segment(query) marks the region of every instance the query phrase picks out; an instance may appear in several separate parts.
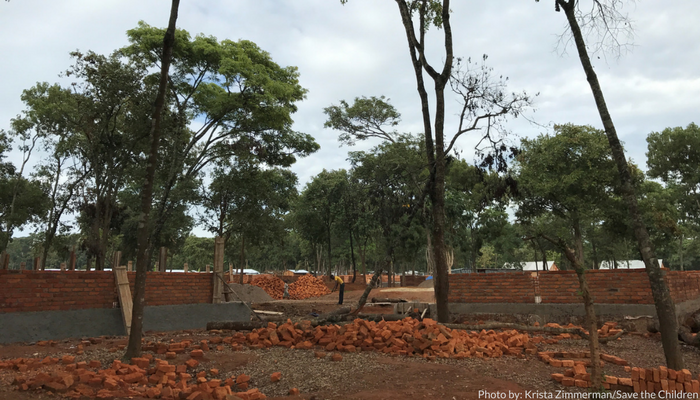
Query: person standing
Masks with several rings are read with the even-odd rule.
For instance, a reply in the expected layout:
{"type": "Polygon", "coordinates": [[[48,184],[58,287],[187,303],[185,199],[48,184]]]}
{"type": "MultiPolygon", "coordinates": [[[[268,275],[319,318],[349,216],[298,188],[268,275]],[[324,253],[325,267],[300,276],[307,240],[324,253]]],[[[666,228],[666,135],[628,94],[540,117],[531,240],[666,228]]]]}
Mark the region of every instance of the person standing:
{"type": "Polygon", "coordinates": [[[336,284],[332,292],[336,290],[337,289],[339,289],[339,300],[338,304],[341,305],[343,304],[344,288],[344,284],[345,286],[343,279],[338,276],[331,275],[331,279],[332,278],[335,280],[336,284]]]}

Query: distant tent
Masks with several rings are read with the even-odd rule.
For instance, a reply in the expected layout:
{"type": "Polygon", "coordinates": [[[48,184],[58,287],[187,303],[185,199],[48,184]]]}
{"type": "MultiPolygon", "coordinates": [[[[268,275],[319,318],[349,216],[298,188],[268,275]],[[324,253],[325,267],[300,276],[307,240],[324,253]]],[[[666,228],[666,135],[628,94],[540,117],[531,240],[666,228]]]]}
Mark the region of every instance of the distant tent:
{"type": "MultiPolygon", "coordinates": [[[[523,271],[558,271],[559,269],[557,265],[556,265],[554,261],[548,261],[546,270],[544,267],[544,263],[541,261],[535,261],[531,262],[521,262],[519,263],[523,271]]],[[[514,269],[517,268],[517,265],[512,265],[508,263],[504,265],[504,268],[514,269]]]]}
{"type": "MultiPolygon", "coordinates": [[[[620,261],[615,261],[617,262],[609,261],[605,261],[601,262],[600,269],[644,269],[646,264],[641,260],[624,260],[620,261]]],[[[663,268],[663,260],[659,258],[659,263],[663,268]]]]}

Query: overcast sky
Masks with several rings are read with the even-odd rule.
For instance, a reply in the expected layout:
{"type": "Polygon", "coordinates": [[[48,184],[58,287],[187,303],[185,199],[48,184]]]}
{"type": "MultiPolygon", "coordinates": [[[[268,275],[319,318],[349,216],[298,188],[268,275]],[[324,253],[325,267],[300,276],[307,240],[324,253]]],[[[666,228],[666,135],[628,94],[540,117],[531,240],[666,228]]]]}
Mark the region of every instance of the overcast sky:
{"type": "MultiPolygon", "coordinates": [[[[302,86],[310,91],[294,116],[294,129],[313,135],[322,148],[316,153],[297,162],[293,168],[302,184],[323,169],[347,168],[347,147],[339,147],[337,132],[324,129],[323,107],[360,96],[388,96],[403,116],[399,131],[418,133],[422,132],[419,100],[404,33],[397,7],[392,0],[351,0],[344,7],[339,0],[205,0],[182,0],[177,26],[194,34],[202,33],[224,39],[254,41],[281,66],[298,66],[302,86]]],[[[574,48],[557,47],[559,35],[564,31],[565,16],[553,11],[553,1],[512,0],[470,1],[453,1],[451,18],[456,56],[478,58],[488,53],[488,63],[497,73],[509,77],[509,90],[539,94],[528,117],[541,125],[535,125],[521,119],[507,124],[515,139],[547,131],[547,124],[572,122],[603,128],[574,48]]],[[[632,51],[619,57],[595,58],[594,63],[620,137],[625,143],[628,156],[645,169],[646,135],[651,132],[696,121],[700,104],[700,0],[646,1],[630,2],[626,10],[635,28],[632,51]]],[[[41,81],[66,83],[57,75],[72,64],[68,53],[77,49],[107,54],[127,44],[125,32],[142,20],[151,25],[165,28],[168,19],[170,0],[63,0],[57,1],[13,0],[0,3],[0,122],[0,129],[8,129],[10,119],[22,112],[21,92],[41,81]]],[[[441,31],[429,31],[429,60],[438,66],[445,57],[440,47],[441,31]]],[[[474,139],[466,136],[457,144],[466,159],[472,159],[474,139]]],[[[448,103],[447,133],[456,125],[457,103],[448,103]]],[[[356,149],[365,149],[376,143],[359,144],[356,149]]]]}

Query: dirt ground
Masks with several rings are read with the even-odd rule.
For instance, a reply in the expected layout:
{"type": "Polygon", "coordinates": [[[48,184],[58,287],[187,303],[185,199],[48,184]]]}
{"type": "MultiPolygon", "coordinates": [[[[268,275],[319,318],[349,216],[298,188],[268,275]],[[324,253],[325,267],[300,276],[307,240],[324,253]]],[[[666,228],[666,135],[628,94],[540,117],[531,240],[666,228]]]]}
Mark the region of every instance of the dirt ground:
{"type": "MultiPolygon", "coordinates": [[[[265,349],[235,351],[229,345],[206,352],[195,372],[208,371],[213,367],[219,370],[217,378],[224,379],[244,373],[251,376],[251,387],[257,388],[270,399],[473,399],[489,399],[483,392],[498,393],[535,391],[555,394],[559,389],[570,393],[581,389],[563,387],[551,378],[551,373],[563,373],[563,368],[553,367],[537,359],[536,355],[511,356],[489,359],[470,358],[426,360],[418,357],[391,356],[374,352],[344,353],[341,361],[334,362],[328,357],[320,359],[314,357],[314,350],[299,350],[276,347],[265,349]],[[269,376],[275,372],[282,372],[282,381],[272,383],[269,376]],[[288,390],[295,387],[300,390],[300,396],[287,396],[288,390]]],[[[122,356],[127,337],[101,337],[89,344],[84,338],[58,341],[52,345],[40,346],[33,343],[20,343],[0,346],[0,361],[17,358],[61,357],[66,354],[75,355],[80,343],[84,346],[84,353],[76,357],[76,361],[100,360],[103,366],[122,356]]],[[[663,352],[658,335],[626,334],[620,339],[600,346],[603,352],[626,359],[632,367],[654,368],[664,364],[663,352]]],[[[337,308],[337,292],[322,298],[300,301],[278,301],[255,304],[253,308],[281,311],[290,317],[330,311],[337,308]]],[[[147,331],[146,341],[168,342],[186,340],[197,341],[232,335],[230,331],[210,332],[202,330],[160,333],[147,331]]],[[[21,392],[14,390],[11,382],[20,372],[0,368],[0,399],[50,399],[58,396],[44,392],[21,392]]],[[[395,298],[430,301],[431,292],[402,288],[383,288],[372,292],[369,297],[395,298]]],[[[553,344],[538,343],[538,351],[587,351],[587,342],[580,340],[562,340],[553,344]]],[[[700,352],[696,348],[682,346],[686,364],[696,378],[700,370],[700,352]]],[[[604,369],[606,374],[622,377],[630,377],[623,367],[606,363],[604,369]]],[[[355,301],[361,296],[361,291],[350,291],[346,294],[347,304],[355,301]]],[[[179,354],[170,364],[181,364],[190,357],[186,354],[179,354]]],[[[392,312],[390,307],[374,307],[370,312],[392,312]]],[[[51,371],[61,369],[60,364],[41,368],[51,371]]],[[[24,374],[37,374],[36,369],[24,374]]]]}
{"type": "MultiPolygon", "coordinates": [[[[338,308],[338,293],[336,292],[320,297],[304,300],[284,300],[268,302],[253,303],[253,309],[258,310],[283,312],[285,315],[295,317],[311,316],[312,313],[321,314],[334,310],[338,308]]],[[[401,299],[409,301],[417,301],[427,303],[434,303],[434,290],[431,288],[424,288],[404,287],[402,288],[382,288],[372,289],[367,298],[368,305],[364,307],[362,312],[366,313],[387,314],[393,313],[393,306],[388,305],[380,306],[372,306],[371,302],[373,298],[382,299],[401,299]]],[[[344,294],[344,306],[356,306],[364,290],[359,290],[360,285],[356,284],[358,289],[350,290],[346,290],[344,294]]]]}

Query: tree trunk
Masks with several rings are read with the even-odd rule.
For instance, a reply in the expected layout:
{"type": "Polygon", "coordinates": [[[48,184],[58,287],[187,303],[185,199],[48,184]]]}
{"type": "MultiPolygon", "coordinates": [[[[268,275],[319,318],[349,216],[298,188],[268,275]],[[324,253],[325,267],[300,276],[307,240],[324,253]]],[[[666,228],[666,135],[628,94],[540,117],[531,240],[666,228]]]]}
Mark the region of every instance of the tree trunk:
{"type": "Polygon", "coordinates": [[[578,278],[581,295],[583,300],[586,317],[586,322],[589,332],[589,346],[591,361],[591,386],[594,391],[602,390],[602,370],[600,364],[600,356],[597,321],[593,300],[590,293],[583,265],[579,263],[578,255],[565,244],[561,239],[557,240],[545,237],[547,240],[559,246],[572,265],[578,278]]]}
{"type": "Polygon", "coordinates": [[[575,213],[572,221],[573,227],[575,246],[575,250],[578,264],[583,268],[585,264],[584,263],[583,243],[582,234],[580,226],[580,221],[577,213],[575,213]]]}
{"type": "Polygon", "coordinates": [[[679,326],[673,301],[661,270],[646,228],[639,212],[635,190],[623,148],[618,138],[615,127],[607,107],[599,81],[590,60],[582,34],[575,13],[576,1],[555,0],[564,10],[574,39],[581,63],[592,91],[595,102],[603,124],[621,180],[623,198],[628,208],[638,246],[646,267],[661,329],[662,342],[668,368],[679,370],[684,368],[684,363],[678,339],[679,326]]]}
{"type": "Polygon", "coordinates": [[[245,237],[242,233],[241,236],[241,245],[239,257],[240,276],[239,283],[243,285],[244,275],[245,252],[245,237]]]}
{"type": "Polygon", "coordinates": [[[363,277],[363,283],[367,283],[367,279],[366,254],[366,247],[367,239],[365,239],[364,245],[359,248],[361,260],[361,266],[363,277]]]}
{"type": "Polygon", "coordinates": [[[168,27],[163,40],[163,56],[161,68],[159,88],[154,107],[150,134],[151,138],[151,145],[146,168],[146,175],[141,194],[141,213],[138,228],[138,250],[136,264],[136,274],[133,299],[132,323],[128,345],[124,358],[129,359],[140,356],[141,352],[143,321],[143,314],[145,302],[146,274],[149,260],[147,258],[148,254],[150,230],[149,225],[149,217],[152,201],[153,184],[155,173],[160,137],[160,126],[167,87],[169,70],[175,38],[175,33],[179,4],[179,0],[172,0],[168,27]]]}
{"type": "Polygon", "coordinates": [[[597,250],[595,243],[593,239],[593,235],[591,235],[591,241],[593,260],[593,268],[596,270],[600,269],[600,263],[598,259],[597,250]]]}
{"type": "Polygon", "coordinates": [[[350,237],[351,257],[352,263],[353,275],[351,283],[355,283],[356,278],[357,274],[355,259],[354,252],[353,239],[352,230],[350,233],[350,237]]]}
{"type": "Polygon", "coordinates": [[[327,246],[328,261],[327,274],[329,278],[332,273],[332,269],[333,267],[332,263],[331,242],[331,225],[327,224],[328,243],[327,246]]]}
{"type": "Polygon", "coordinates": [[[680,264],[680,270],[683,271],[684,271],[684,267],[683,250],[683,233],[681,233],[679,244],[679,248],[680,264]]]}

